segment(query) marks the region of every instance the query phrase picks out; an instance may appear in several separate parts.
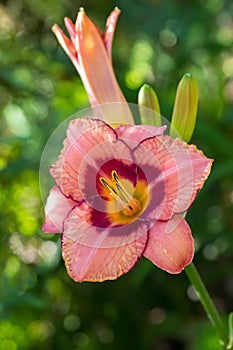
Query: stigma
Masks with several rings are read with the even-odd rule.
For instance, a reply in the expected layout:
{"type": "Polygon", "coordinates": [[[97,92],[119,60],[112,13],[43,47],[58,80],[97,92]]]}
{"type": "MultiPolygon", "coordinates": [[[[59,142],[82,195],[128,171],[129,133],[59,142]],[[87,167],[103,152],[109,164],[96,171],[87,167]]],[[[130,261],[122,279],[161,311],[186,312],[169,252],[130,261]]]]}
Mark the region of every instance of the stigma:
{"type": "Polygon", "coordinates": [[[99,179],[102,185],[109,191],[109,195],[115,200],[116,200],[120,208],[120,211],[126,216],[132,216],[136,214],[140,211],[141,207],[139,200],[132,195],[126,188],[120,179],[116,171],[117,170],[113,170],[111,174],[112,178],[110,181],[106,181],[103,177],[100,177],[99,179]]]}

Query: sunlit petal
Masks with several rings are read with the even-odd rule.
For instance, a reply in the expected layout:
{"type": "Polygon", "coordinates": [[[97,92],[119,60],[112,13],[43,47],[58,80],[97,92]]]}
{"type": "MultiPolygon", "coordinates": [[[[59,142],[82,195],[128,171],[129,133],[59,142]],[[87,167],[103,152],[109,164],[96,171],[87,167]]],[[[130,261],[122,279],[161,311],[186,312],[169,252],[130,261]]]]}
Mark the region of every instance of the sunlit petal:
{"type": "Polygon", "coordinates": [[[66,27],[71,39],[73,44],[75,44],[76,37],[75,26],[73,23],[70,18],[66,17],[64,20],[66,27]]]}
{"type": "Polygon", "coordinates": [[[111,13],[108,18],[106,24],[106,30],[104,36],[104,43],[108,54],[110,59],[112,59],[112,44],[115,30],[118,18],[120,14],[120,10],[116,7],[111,13]]]}
{"type": "Polygon", "coordinates": [[[54,26],[53,24],[52,30],[56,36],[59,43],[62,47],[66,53],[70,58],[74,65],[75,65],[76,69],[79,69],[77,54],[74,46],[73,45],[72,41],[69,39],[67,37],[61,29],[56,23],[54,26]]]}
{"type": "Polygon", "coordinates": [[[68,39],[61,29],[55,24],[52,29],[59,42],[72,61],[78,72],[82,80],[92,106],[100,105],[105,103],[116,102],[123,103],[121,107],[121,117],[117,111],[112,110],[111,113],[108,113],[100,107],[98,112],[104,120],[110,123],[118,123],[123,121],[125,123],[134,123],[132,115],[116,79],[113,69],[111,59],[111,52],[113,37],[120,10],[116,7],[107,20],[106,31],[104,34],[87,16],[83,8],[80,8],[75,25],[72,22],[69,18],[65,18],[65,24],[72,40],[68,39]]]}
{"type": "Polygon", "coordinates": [[[125,102],[125,99],[119,87],[114,74],[110,59],[106,50],[102,39],[92,21],[88,18],[83,10],[80,10],[76,22],[76,48],[79,62],[81,67],[79,73],[82,79],[92,104],[96,104],[114,102],[125,102]]]}

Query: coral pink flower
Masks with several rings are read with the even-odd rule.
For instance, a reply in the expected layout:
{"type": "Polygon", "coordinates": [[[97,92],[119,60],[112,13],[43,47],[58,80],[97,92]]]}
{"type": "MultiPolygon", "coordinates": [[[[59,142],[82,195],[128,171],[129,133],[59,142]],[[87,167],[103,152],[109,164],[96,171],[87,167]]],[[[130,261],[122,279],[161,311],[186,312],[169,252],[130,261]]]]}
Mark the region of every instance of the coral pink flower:
{"type": "Polygon", "coordinates": [[[46,220],[43,226],[43,231],[53,233],[58,232],[62,233],[62,253],[69,274],[76,281],[100,281],[117,278],[130,270],[143,255],[160,268],[172,273],[178,273],[191,262],[194,252],[193,240],[190,229],[182,214],[190,207],[209,174],[212,161],[204,156],[194,145],[188,145],[183,141],[163,135],[165,127],[158,128],[151,126],[121,125],[115,130],[103,121],[96,119],[78,119],[72,121],[67,130],[67,137],[64,142],[64,147],[55,165],[51,166],[51,174],[57,184],[51,189],[45,209],[46,220]]]}
{"type": "MultiPolygon", "coordinates": [[[[71,40],[65,35],[59,26],[55,24],[52,29],[62,47],[70,58],[77,70],[82,80],[92,106],[112,102],[126,102],[126,101],[119,87],[113,70],[111,53],[113,37],[118,17],[120,13],[119,9],[115,8],[107,19],[105,34],[87,17],[83,9],[81,8],[77,17],[75,26],[69,18],[65,18],[65,24],[70,36],[71,40]]],[[[124,107],[124,117],[126,123],[133,123],[132,116],[126,104],[124,107]]],[[[115,122],[113,120],[107,122],[115,122]]]]}

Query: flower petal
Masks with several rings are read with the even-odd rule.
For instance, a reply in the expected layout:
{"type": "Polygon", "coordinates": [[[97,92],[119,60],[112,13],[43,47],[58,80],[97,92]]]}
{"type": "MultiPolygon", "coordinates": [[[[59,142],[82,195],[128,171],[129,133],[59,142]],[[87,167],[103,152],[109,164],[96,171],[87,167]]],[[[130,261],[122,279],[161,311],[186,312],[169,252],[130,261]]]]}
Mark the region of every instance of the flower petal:
{"type": "Polygon", "coordinates": [[[162,140],[163,144],[170,156],[175,162],[175,168],[168,169],[168,176],[170,179],[173,175],[172,174],[178,173],[178,179],[179,177],[178,186],[178,195],[175,206],[174,211],[176,213],[180,213],[186,211],[190,206],[194,200],[198,192],[203,186],[205,181],[210,173],[211,167],[213,160],[208,158],[204,156],[203,152],[197,149],[195,145],[189,145],[179,139],[175,139],[165,136],[162,140]]]}
{"type": "MultiPolygon", "coordinates": [[[[51,173],[57,185],[61,190],[65,196],[70,197],[77,201],[83,200],[83,196],[80,192],[79,183],[79,179],[84,176],[82,172],[79,171],[83,159],[87,164],[95,165],[96,155],[102,151],[103,156],[105,155],[104,151],[106,148],[106,143],[110,145],[116,141],[116,134],[112,128],[102,121],[93,119],[77,119],[72,121],[71,122],[67,130],[67,137],[64,142],[64,147],[55,165],[51,166],[51,173]]],[[[89,177],[93,175],[90,173],[89,177]]]]}
{"type": "Polygon", "coordinates": [[[160,136],[163,135],[164,131],[166,130],[166,126],[157,127],[148,125],[120,125],[116,130],[118,137],[123,139],[126,140],[131,140],[139,142],[143,141],[145,139],[156,136],[160,136]]]}
{"type": "Polygon", "coordinates": [[[63,230],[63,224],[64,220],[69,213],[77,204],[76,202],[75,202],[71,199],[67,199],[55,185],[50,191],[50,193],[47,199],[46,205],[45,208],[45,213],[46,219],[42,227],[43,231],[49,233],[61,233],[63,230]]]}
{"type": "Polygon", "coordinates": [[[144,256],[153,262],[157,266],[162,269],[168,272],[173,274],[180,273],[186,265],[187,266],[192,261],[194,253],[194,241],[192,237],[190,228],[186,222],[181,215],[175,215],[173,219],[166,222],[157,221],[153,228],[150,230],[148,242],[144,254],[144,256]]]}
{"type": "MultiPolygon", "coordinates": [[[[119,167],[119,173],[124,172],[124,167],[131,170],[133,161],[130,148],[125,143],[118,139],[114,130],[102,121],[91,119],[79,119],[71,122],[67,131],[67,138],[64,143],[64,147],[55,165],[51,167],[51,173],[57,185],[66,197],[70,197],[74,200],[79,202],[83,200],[89,201],[90,198],[93,204],[93,198],[96,199],[95,203],[97,204],[99,195],[97,181],[100,186],[100,177],[108,177],[110,164],[119,167]]],[[[135,171],[135,165],[128,177],[136,176],[135,171]]],[[[111,168],[109,172],[113,171],[118,169],[111,168]]]]}
{"type": "Polygon", "coordinates": [[[106,24],[106,30],[104,36],[104,43],[108,54],[110,59],[112,59],[112,43],[114,35],[115,29],[119,15],[120,15],[120,10],[116,7],[111,13],[108,18],[106,24]]]}
{"type": "MultiPolygon", "coordinates": [[[[169,156],[166,149],[162,147],[159,148],[160,143],[155,136],[155,138],[146,139],[135,149],[133,154],[138,167],[142,170],[146,179],[148,186],[148,191],[149,195],[147,207],[141,215],[141,218],[150,222],[153,227],[156,219],[167,220],[171,218],[174,214],[175,203],[177,196],[178,180],[178,176],[171,177],[170,182],[166,180],[166,175],[164,163],[164,159],[169,156]],[[157,146],[157,152],[152,148],[157,146]]],[[[175,165],[173,160],[169,159],[171,164],[169,164],[170,167],[175,165]]]]}
{"type": "Polygon", "coordinates": [[[142,255],[146,244],[148,235],[144,223],[135,229],[134,225],[130,235],[126,234],[122,234],[120,228],[116,229],[107,228],[102,229],[92,226],[79,218],[78,209],[74,209],[70,214],[64,225],[64,232],[62,236],[62,253],[68,272],[73,279],[78,282],[85,281],[103,281],[107,279],[115,279],[127,272],[131,269],[142,255]]]}
{"type": "Polygon", "coordinates": [[[53,24],[52,30],[56,36],[59,43],[62,47],[73,63],[77,70],[79,69],[79,66],[76,51],[74,46],[71,40],[68,38],[57,24],[55,24],[54,26],[53,24]]]}
{"type": "Polygon", "coordinates": [[[75,25],[73,23],[70,18],[66,17],[65,17],[64,21],[68,32],[73,43],[74,45],[75,43],[76,38],[75,25]]]}
{"type": "Polygon", "coordinates": [[[202,187],[210,171],[212,161],[204,156],[202,152],[198,150],[194,145],[188,145],[184,142],[178,139],[173,139],[168,136],[160,136],[144,140],[134,153],[137,163],[142,169],[146,175],[150,187],[151,199],[152,204],[156,197],[156,193],[160,194],[163,190],[164,197],[160,204],[160,207],[155,207],[150,218],[153,220],[153,216],[156,210],[155,218],[163,220],[169,220],[174,213],[181,213],[185,211],[190,207],[198,192],[202,187]],[[158,212],[160,215],[158,218],[158,212]]]}

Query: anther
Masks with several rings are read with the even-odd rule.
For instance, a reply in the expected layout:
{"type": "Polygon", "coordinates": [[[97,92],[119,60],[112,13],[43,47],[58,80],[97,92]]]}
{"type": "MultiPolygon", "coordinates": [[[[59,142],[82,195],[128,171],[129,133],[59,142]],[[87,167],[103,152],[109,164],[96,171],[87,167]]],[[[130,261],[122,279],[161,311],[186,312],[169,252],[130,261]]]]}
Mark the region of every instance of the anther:
{"type": "Polygon", "coordinates": [[[119,180],[119,178],[116,171],[114,169],[112,172],[112,177],[117,183],[119,180]]]}
{"type": "Polygon", "coordinates": [[[117,193],[114,188],[110,186],[106,180],[104,178],[100,177],[100,181],[110,192],[111,194],[112,192],[117,195],[117,193]]]}

